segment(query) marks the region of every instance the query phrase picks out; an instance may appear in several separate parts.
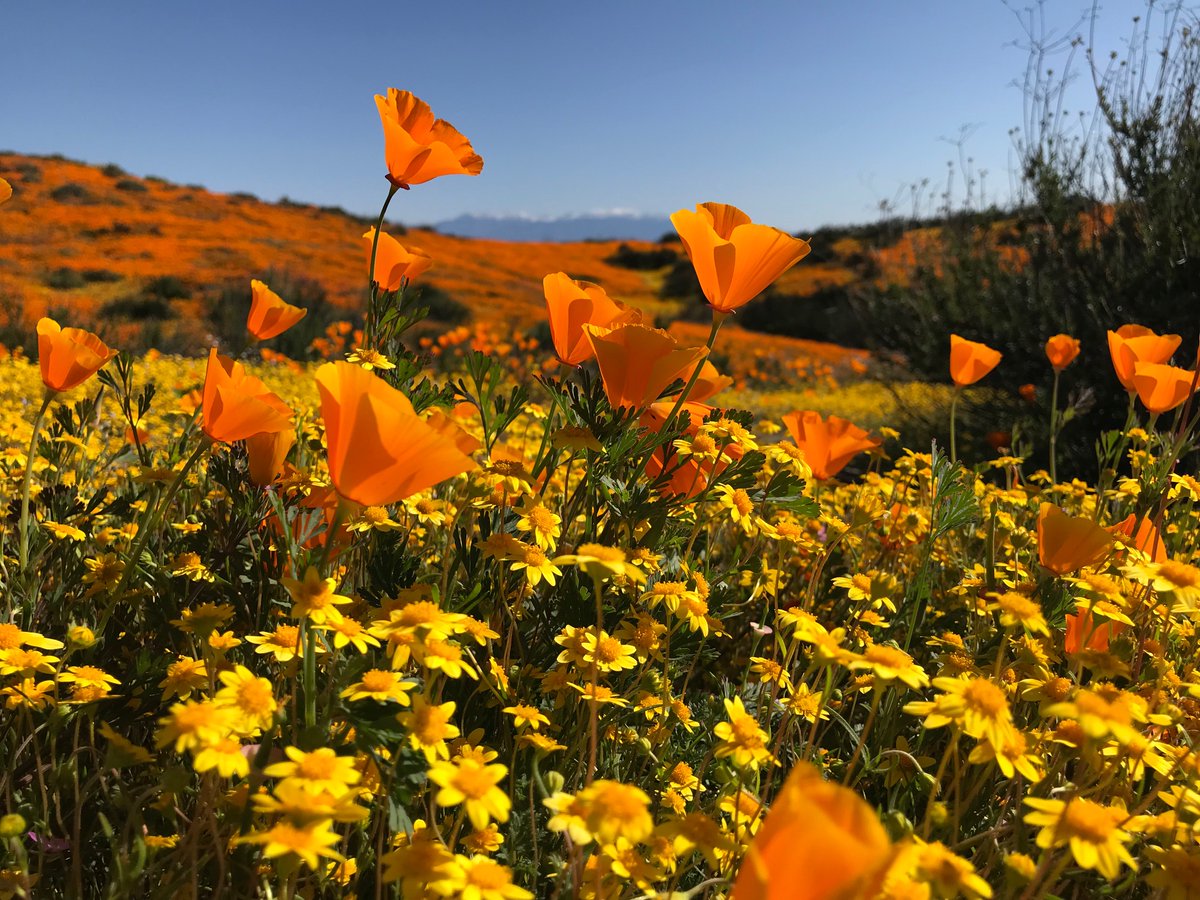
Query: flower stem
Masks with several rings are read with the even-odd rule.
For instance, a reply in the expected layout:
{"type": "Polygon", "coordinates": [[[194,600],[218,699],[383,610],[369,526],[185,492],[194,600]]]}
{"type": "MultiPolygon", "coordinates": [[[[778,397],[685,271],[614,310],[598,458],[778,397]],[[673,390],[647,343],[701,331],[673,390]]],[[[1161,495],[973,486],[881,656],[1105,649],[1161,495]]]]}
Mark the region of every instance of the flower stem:
{"type": "MultiPolygon", "coordinates": [[[[680,411],[697,382],[704,363],[707,358],[707,353],[705,357],[698,361],[688,381],[676,401],[667,419],[668,422],[680,411]]],[[[726,316],[726,313],[714,310],[710,332],[706,344],[706,348],[709,352],[713,349],[717,335],[726,316]]]]}
{"type": "Polygon", "coordinates": [[[954,391],[950,409],[950,427],[949,440],[950,462],[957,462],[956,441],[956,425],[957,407],[962,388],[956,387],[954,391]]]}
{"type": "Polygon", "coordinates": [[[19,527],[20,541],[19,557],[20,573],[24,575],[28,560],[28,534],[30,497],[33,465],[37,450],[37,442],[45,414],[54,395],[52,391],[47,391],[33,423],[31,438],[27,455],[26,468],[22,485],[22,501],[19,527]]]}
{"type": "Polygon", "coordinates": [[[210,446],[210,442],[205,438],[196,448],[177,474],[162,502],[157,505],[145,527],[139,530],[120,581],[113,593],[113,598],[99,620],[99,628],[103,628],[132,577],[144,548],[152,535],[157,529],[163,517],[186,480],[191,469],[210,446]]]}
{"type": "Polygon", "coordinates": [[[1058,412],[1058,405],[1060,370],[1055,367],[1051,404],[1049,451],[1050,475],[1052,484],[1057,484],[1056,465],[1056,446],[1060,426],[1058,412]]]}
{"type": "Polygon", "coordinates": [[[368,312],[365,324],[364,344],[370,347],[371,331],[371,318],[373,303],[376,293],[378,284],[375,279],[375,268],[379,238],[387,209],[393,197],[400,188],[393,182],[383,204],[374,229],[369,266],[368,279],[372,303],[368,308],[368,312]]]}

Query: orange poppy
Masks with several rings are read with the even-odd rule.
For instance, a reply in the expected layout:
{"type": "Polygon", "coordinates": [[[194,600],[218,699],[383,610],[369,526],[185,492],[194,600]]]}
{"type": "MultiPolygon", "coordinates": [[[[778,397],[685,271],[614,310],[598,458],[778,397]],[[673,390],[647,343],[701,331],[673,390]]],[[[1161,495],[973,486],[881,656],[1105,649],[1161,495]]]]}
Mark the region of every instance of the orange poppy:
{"type": "MultiPolygon", "coordinates": [[[[470,455],[482,447],[481,442],[468,433],[448,415],[440,409],[434,408],[425,416],[425,423],[444,437],[452,442],[463,454],[470,455]]],[[[473,412],[477,412],[476,408],[472,403],[459,404],[467,407],[473,412]]]]}
{"type": "Polygon", "coordinates": [[[1107,529],[1118,538],[1129,538],[1123,543],[1130,544],[1150,557],[1154,563],[1166,561],[1168,557],[1165,544],[1158,530],[1148,516],[1139,517],[1131,513],[1123,520],[1107,529]]]}
{"type": "Polygon", "coordinates": [[[1029,383],[1019,386],[1018,393],[1022,399],[1031,404],[1036,402],[1037,396],[1037,390],[1034,384],[1029,383]]]}
{"type": "Polygon", "coordinates": [[[73,327],[61,328],[55,320],[43,317],[37,325],[39,364],[43,383],[50,391],[59,392],[70,390],[86,381],[115,356],[117,351],[110,349],[96,334],[73,327]]]}
{"type": "Polygon", "coordinates": [[[251,282],[252,302],[247,321],[247,329],[256,340],[265,341],[277,336],[293,326],[307,315],[307,310],[287,303],[273,291],[262,281],[256,279],[251,282]]]}
{"type": "Polygon", "coordinates": [[[752,223],[748,215],[734,206],[716,203],[698,204],[695,211],[678,210],[671,218],[695,270],[704,295],[714,310],[725,313],[733,311],[755,298],[782,274],[806,256],[811,250],[809,243],[769,226],[752,223]]]}
{"type": "Polygon", "coordinates": [[[589,282],[571,279],[565,272],[560,272],[544,276],[543,287],[551,334],[557,356],[566,365],[576,366],[595,355],[583,331],[583,325],[589,324],[603,328],[611,328],[623,324],[641,322],[641,312],[610,298],[601,286],[589,282]]]}
{"type": "Polygon", "coordinates": [[[392,504],[475,467],[474,461],[457,447],[455,442],[417,415],[407,397],[372,373],[350,363],[340,361],[323,365],[316,372],[326,436],[330,477],[340,496],[367,507],[392,504]]]}
{"type": "Polygon", "coordinates": [[[611,329],[585,324],[583,329],[597,359],[606,394],[613,409],[624,407],[643,409],[658,399],[675,380],[688,377],[697,363],[707,355],[707,348],[682,348],[668,332],[638,324],[627,324],[611,329]]]}
{"type": "MultiPolygon", "coordinates": [[[[654,450],[644,469],[650,480],[657,480],[667,465],[671,470],[669,479],[657,489],[664,495],[671,496],[696,497],[706,489],[712,476],[721,474],[729,463],[709,460],[699,461],[693,456],[682,460],[677,456],[673,456],[668,463],[665,449],[660,446],[654,450]]],[[[650,405],[640,418],[640,423],[643,428],[657,432],[661,430],[674,406],[674,401],[667,400],[650,405]]],[[[713,408],[703,403],[689,400],[682,405],[681,412],[688,416],[688,425],[683,433],[689,438],[694,437],[713,408]]],[[[742,458],[744,451],[740,446],[730,444],[722,452],[732,462],[742,458]]]]}
{"type": "Polygon", "coordinates": [[[967,340],[953,333],[950,338],[951,345],[950,360],[950,373],[955,384],[962,387],[974,384],[991,372],[1001,360],[1002,354],[982,343],[967,340]]]}
{"type": "Polygon", "coordinates": [[[213,348],[209,354],[202,400],[202,430],[214,441],[228,443],[246,439],[259,433],[281,431],[292,428],[292,410],[257,378],[247,374],[243,364],[222,356],[213,348]]]}
{"type": "Polygon", "coordinates": [[[832,415],[825,419],[816,411],[802,411],[783,415],[783,421],[796,445],[802,452],[816,479],[825,480],[834,477],[858,454],[880,446],[880,440],[870,437],[869,433],[847,420],[832,415]]]}
{"type": "Polygon", "coordinates": [[[1153,414],[1159,414],[1170,411],[1183,404],[1192,392],[1195,384],[1195,372],[1169,365],[1137,361],[1134,368],[1133,384],[1140,402],[1153,414]]]}
{"type": "Polygon", "coordinates": [[[1088,518],[1070,516],[1052,503],[1041,503],[1037,524],[1038,549],[1041,565],[1058,575],[1063,575],[1100,562],[1108,556],[1113,543],[1112,535],[1088,518]]]}
{"type": "Polygon", "coordinates": [[[443,175],[479,175],[484,161],[474,151],[469,141],[448,122],[435,118],[429,106],[409,92],[389,88],[386,96],[375,95],[375,101],[380,115],[385,137],[385,155],[389,181],[402,188],[426,182],[443,175]]]}
{"type": "Polygon", "coordinates": [[[719,371],[711,362],[706,359],[701,364],[700,373],[688,396],[688,401],[702,402],[707,400],[729,387],[733,384],[733,378],[723,375],[719,371]]]}
{"type": "Polygon", "coordinates": [[[13,191],[9,182],[2,178],[0,178],[0,204],[4,203],[12,197],[13,191]]]}
{"type": "Polygon", "coordinates": [[[1139,325],[1129,324],[1107,334],[1110,352],[1115,372],[1122,386],[1130,393],[1137,390],[1134,380],[1137,362],[1163,364],[1169,360],[1183,340],[1179,335],[1159,335],[1150,329],[1139,325]]]}
{"type": "Polygon", "coordinates": [[[1084,649],[1102,652],[1106,652],[1109,648],[1111,638],[1115,637],[1128,627],[1124,623],[1109,621],[1099,624],[1088,610],[1082,609],[1065,617],[1066,626],[1064,644],[1065,651],[1069,654],[1075,654],[1084,649]]]}
{"type": "Polygon", "coordinates": [[[273,483],[282,474],[286,458],[296,440],[295,429],[287,428],[276,432],[260,432],[245,439],[249,460],[249,474],[251,480],[256,486],[265,487],[273,483]]]}
{"type": "MultiPolygon", "coordinates": [[[[373,277],[382,290],[392,292],[399,291],[404,280],[412,282],[432,266],[433,258],[419,251],[406,249],[394,238],[385,232],[380,231],[373,277]]],[[[372,227],[362,236],[366,243],[366,258],[369,267],[372,246],[376,230],[372,227]]]]}
{"type": "Polygon", "coordinates": [[[825,780],[812,765],[800,761],[793,769],[750,844],[733,887],[731,900],[850,900],[875,896],[897,853],[872,807],[852,789],[825,780]]]}
{"type": "Polygon", "coordinates": [[[1075,360],[1080,351],[1080,341],[1066,334],[1058,334],[1047,340],[1045,347],[1046,356],[1055,370],[1062,371],[1075,360]]]}

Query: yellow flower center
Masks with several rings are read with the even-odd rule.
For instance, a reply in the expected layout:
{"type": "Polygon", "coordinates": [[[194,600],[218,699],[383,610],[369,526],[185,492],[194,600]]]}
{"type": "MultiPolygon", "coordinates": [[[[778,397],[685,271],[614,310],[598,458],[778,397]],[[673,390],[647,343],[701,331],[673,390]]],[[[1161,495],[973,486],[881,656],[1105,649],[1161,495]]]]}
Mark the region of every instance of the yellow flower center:
{"type": "Polygon", "coordinates": [[[870,663],[897,670],[909,667],[914,662],[910,655],[896,648],[880,645],[871,645],[864,654],[864,658],[870,663]]]}
{"type": "Polygon", "coordinates": [[[597,544],[585,544],[578,547],[577,554],[580,556],[591,557],[603,562],[622,563],[626,562],[626,556],[624,552],[618,548],[609,547],[597,544]]]}
{"type": "Polygon", "coordinates": [[[699,455],[707,455],[716,452],[716,443],[710,436],[703,434],[698,434],[691,440],[691,448],[693,453],[699,455]]]}
{"type": "Polygon", "coordinates": [[[371,692],[385,692],[391,689],[395,684],[395,678],[391,672],[376,669],[366,672],[362,678],[362,684],[364,689],[371,692]]]}
{"type": "Polygon", "coordinates": [[[593,655],[597,662],[607,664],[619,659],[622,654],[622,646],[619,640],[610,636],[605,636],[596,641],[595,647],[593,655]]]}
{"type": "Polygon", "coordinates": [[[439,507],[437,501],[428,498],[417,501],[416,508],[421,515],[430,515],[439,511],[439,507]]]}
{"type": "Polygon", "coordinates": [[[738,716],[731,724],[734,738],[734,742],[746,746],[761,746],[763,742],[761,732],[755,720],[748,716],[738,716]]]}
{"type": "Polygon", "coordinates": [[[1191,588],[1200,587],[1200,568],[1176,561],[1170,560],[1159,564],[1158,571],[1159,576],[1178,588],[1191,588]]]}
{"type": "Polygon", "coordinates": [[[239,685],[237,692],[237,704],[241,710],[254,715],[265,715],[273,711],[274,700],[270,684],[265,679],[254,678],[239,685]]]}
{"type": "Polygon", "coordinates": [[[9,623],[0,623],[0,650],[16,649],[20,644],[22,632],[16,625],[9,623]]]}
{"type": "Polygon", "coordinates": [[[1121,811],[1108,808],[1084,799],[1073,799],[1067,803],[1063,811],[1060,829],[1072,836],[1077,836],[1086,841],[1097,844],[1106,842],[1113,831],[1116,824],[1124,815],[1121,811]]]}
{"type": "Polygon", "coordinates": [[[481,891],[500,891],[512,884],[508,873],[503,866],[490,860],[484,860],[473,865],[467,873],[466,884],[477,888],[481,891]]]}
{"type": "Polygon", "coordinates": [[[741,489],[737,489],[731,496],[731,502],[734,508],[743,516],[748,516],[753,510],[753,504],[745,490],[741,489]]]}
{"type": "Polygon", "coordinates": [[[469,799],[479,800],[484,798],[495,786],[495,780],[485,768],[476,764],[471,764],[460,767],[453,782],[455,787],[469,799]]]}
{"type": "Polygon", "coordinates": [[[503,476],[511,476],[524,477],[525,473],[524,466],[519,462],[507,460],[498,460],[493,462],[492,467],[492,471],[503,476]]]}
{"type": "Polygon", "coordinates": [[[988,681],[980,679],[975,679],[968,683],[963,691],[963,697],[968,706],[974,710],[992,718],[996,717],[1007,710],[1007,697],[1002,689],[988,681]]]}
{"type": "Polygon", "coordinates": [[[299,642],[299,631],[298,627],[290,625],[279,625],[273,633],[272,642],[278,646],[289,649],[297,649],[299,642]]]}
{"type": "Polygon", "coordinates": [[[299,776],[306,779],[315,781],[332,779],[336,771],[337,756],[333,754],[323,754],[313,753],[307,755],[297,763],[296,771],[299,776]]]}
{"type": "Polygon", "coordinates": [[[387,509],[381,506],[369,506],[363,510],[362,515],[365,522],[372,525],[376,525],[387,521],[389,517],[387,509]]]}
{"type": "Polygon", "coordinates": [[[1060,676],[1052,678],[1045,682],[1043,688],[1043,692],[1047,698],[1057,702],[1065,700],[1069,695],[1072,684],[1070,680],[1060,676]]]}
{"type": "Polygon", "coordinates": [[[553,530],[555,525],[554,515],[547,509],[543,506],[539,505],[529,511],[528,518],[531,524],[535,530],[543,533],[547,533],[553,530]]]}
{"type": "Polygon", "coordinates": [[[414,713],[413,732],[421,744],[428,745],[436,744],[444,739],[446,730],[447,714],[437,707],[426,707],[414,713]]]}
{"type": "Polygon", "coordinates": [[[693,770],[686,762],[681,762],[676,764],[670,773],[670,779],[674,784],[688,784],[693,776],[693,770]]]}
{"type": "Polygon", "coordinates": [[[442,614],[440,608],[434,603],[426,601],[415,601],[404,606],[400,611],[397,622],[404,627],[416,627],[430,625],[438,621],[442,614]]]}

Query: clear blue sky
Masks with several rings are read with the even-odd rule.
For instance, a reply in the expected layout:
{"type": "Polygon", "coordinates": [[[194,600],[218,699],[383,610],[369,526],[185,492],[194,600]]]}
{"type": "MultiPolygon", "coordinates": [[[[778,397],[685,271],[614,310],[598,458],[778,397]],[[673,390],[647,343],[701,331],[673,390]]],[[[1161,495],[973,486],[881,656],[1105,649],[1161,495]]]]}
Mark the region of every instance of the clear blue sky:
{"type": "MultiPolygon", "coordinates": [[[[904,186],[926,176],[941,182],[955,149],[939,139],[976,125],[966,149],[988,174],[988,194],[1007,193],[1011,127],[1021,124],[1020,76],[1026,63],[1017,16],[999,0],[745,0],[460,0],[456,2],[301,2],[6,0],[0,12],[0,149],[64,155],[224,191],[248,191],[373,213],[385,192],[381,129],[371,96],[393,86],[413,91],[470,138],[486,162],[482,176],[437,179],[397,198],[394,217],[410,223],[435,222],[464,212],[547,215],[620,208],[660,214],[707,200],[735,203],[760,221],[795,230],[872,219],[879,201],[906,194],[904,186]]],[[[1104,2],[1098,44],[1119,50],[1140,0],[1104,2]]],[[[1046,0],[1047,20],[1065,30],[1087,9],[1086,0],[1046,0]]]]}

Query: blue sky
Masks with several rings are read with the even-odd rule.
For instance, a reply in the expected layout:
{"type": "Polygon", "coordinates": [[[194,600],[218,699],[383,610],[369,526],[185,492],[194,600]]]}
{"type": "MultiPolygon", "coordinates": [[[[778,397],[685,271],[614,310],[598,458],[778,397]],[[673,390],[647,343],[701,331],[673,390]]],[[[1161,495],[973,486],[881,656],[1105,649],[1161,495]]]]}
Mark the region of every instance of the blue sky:
{"type": "MultiPolygon", "coordinates": [[[[464,213],[553,215],[615,208],[662,214],[706,200],[734,203],[762,222],[793,230],[874,219],[879,201],[908,197],[906,185],[926,177],[943,184],[955,147],[941,140],[973,127],[965,150],[987,174],[988,195],[1007,193],[1012,156],[1009,129],[1021,123],[1022,95],[1017,83],[1026,63],[1019,18],[1000,0],[791,0],[608,0],[586,3],[563,0],[461,0],[457,3],[303,2],[7,0],[0,18],[5,34],[0,61],[0,149],[54,153],[225,191],[247,191],[374,213],[385,192],[381,129],[371,96],[393,86],[413,91],[469,137],[486,162],[482,176],[437,179],[397,198],[394,218],[411,223],[434,222],[464,213]]],[[[1139,0],[1112,0],[1103,4],[1096,43],[1119,50],[1139,0]]],[[[1087,10],[1083,0],[1046,0],[1046,20],[1062,33],[1087,10]]]]}

